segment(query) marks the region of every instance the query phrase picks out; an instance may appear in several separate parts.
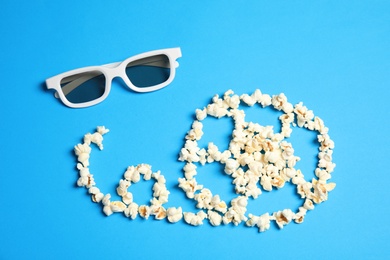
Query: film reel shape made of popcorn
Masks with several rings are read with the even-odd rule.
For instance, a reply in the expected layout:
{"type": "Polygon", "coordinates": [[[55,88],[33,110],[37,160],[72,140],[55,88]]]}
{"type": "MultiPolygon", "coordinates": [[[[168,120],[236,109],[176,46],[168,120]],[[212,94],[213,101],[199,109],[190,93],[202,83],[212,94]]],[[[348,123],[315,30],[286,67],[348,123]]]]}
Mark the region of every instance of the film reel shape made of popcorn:
{"type": "Polygon", "coordinates": [[[328,129],[322,120],[300,102],[294,106],[288,102],[286,96],[282,93],[272,97],[257,90],[251,95],[246,94],[239,96],[229,90],[221,97],[215,94],[211,103],[204,108],[196,110],[196,118],[186,136],[185,146],[181,149],[179,160],[186,162],[184,169],[184,178],[179,178],[179,187],[185,192],[187,197],[196,201],[199,212],[182,212],[181,207],[164,209],[163,204],[167,202],[169,193],[165,186],[165,179],[160,172],[153,173],[150,165],[144,164],[128,167],[117,189],[117,193],[122,197],[122,201],[110,201],[110,194],[105,195],[98,189],[88,168],[89,162],[90,144],[95,143],[102,149],[103,135],[109,131],[102,127],[98,128],[97,133],[85,135],[83,144],[75,145],[75,151],[79,162],[78,167],[80,174],[78,185],[88,188],[94,202],[102,203],[105,214],[110,215],[115,212],[122,212],[128,217],[134,219],[138,214],[145,219],[152,215],[159,220],[166,218],[173,223],[178,222],[183,216],[186,223],[197,226],[203,224],[203,219],[208,219],[211,225],[216,226],[232,223],[237,225],[244,221],[247,226],[255,226],[262,232],[270,228],[271,221],[275,221],[277,225],[281,228],[293,221],[297,223],[302,223],[308,210],[313,210],[315,205],[327,200],[329,191],[334,189],[335,183],[328,183],[335,165],[332,161],[332,156],[334,145],[328,134],[328,129]],[[290,182],[294,184],[298,193],[303,201],[297,212],[287,209],[271,213],[265,213],[259,216],[246,213],[248,198],[252,197],[256,199],[262,192],[259,186],[266,191],[283,188],[286,182],[290,182]],[[315,173],[317,178],[313,178],[311,182],[306,181],[301,171],[294,168],[300,158],[294,155],[294,150],[291,144],[284,139],[291,136],[293,124],[316,132],[319,145],[318,163],[315,173]],[[227,203],[209,189],[196,182],[197,168],[210,163],[221,163],[224,167],[224,172],[231,177],[238,196],[227,203]],[[197,143],[203,136],[203,126],[202,121],[208,116],[219,118],[226,117],[232,117],[234,124],[234,128],[228,150],[220,151],[215,144],[209,143],[207,148],[200,148],[197,143]],[[260,106],[264,108],[270,106],[283,113],[279,118],[282,126],[280,133],[273,133],[273,126],[264,126],[251,122],[246,122],[244,110],[239,109],[241,102],[248,106],[260,106]],[[149,205],[138,205],[133,200],[133,196],[128,190],[131,184],[139,181],[141,175],[146,180],[154,179],[153,197],[149,205]]]}

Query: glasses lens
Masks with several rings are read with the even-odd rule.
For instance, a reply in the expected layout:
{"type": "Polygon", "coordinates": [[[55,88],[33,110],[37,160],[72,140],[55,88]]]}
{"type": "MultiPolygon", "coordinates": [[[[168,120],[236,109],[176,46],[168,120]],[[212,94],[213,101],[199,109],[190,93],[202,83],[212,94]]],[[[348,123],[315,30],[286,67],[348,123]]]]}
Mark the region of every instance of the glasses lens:
{"type": "Polygon", "coordinates": [[[90,72],[86,72],[66,77],[61,80],[61,86],[62,90],[68,101],[75,104],[80,103],[88,102],[100,98],[104,94],[106,81],[103,73],[98,71],[92,71],[90,72]]]}
{"type": "Polygon", "coordinates": [[[137,87],[142,88],[154,86],[162,83],[168,80],[171,72],[170,64],[169,59],[166,55],[157,55],[155,56],[149,57],[133,61],[128,64],[126,68],[126,72],[127,76],[132,83],[137,87]]]}

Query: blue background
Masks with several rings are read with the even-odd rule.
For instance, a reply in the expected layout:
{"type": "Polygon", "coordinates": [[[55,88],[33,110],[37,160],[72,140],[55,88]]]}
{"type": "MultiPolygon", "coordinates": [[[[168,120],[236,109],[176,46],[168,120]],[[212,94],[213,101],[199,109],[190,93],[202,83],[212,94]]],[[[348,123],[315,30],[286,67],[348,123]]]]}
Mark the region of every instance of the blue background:
{"type": "MultiPolygon", "coordinates": [[[[0,117],[0,259],[71,259],[92,258],[105,259],[196,258],[212,259],[270,258],[335,259],[346,258],[377,259],[389,257],[389,177],[388,154],[389,150],[390,46],[390,1],[219,1],[99,1],[2,1],[0,12],[0,72],[1,76],[0,117]],[[112,194],[126,167],[147,162],[165,175],[171,195],[167,206],[181,206],[188,211],[195,210],[194,203],[187,200],[176,184],[183,165],[177,159],[185,134],[190,128],[195,109],[206,106],[213,95],[232,89],[238,94],[251,93],[257,88],[272,95],[284,92],[293,104],[303,101],[305,105],[324,120],[335,143],[334,160],[337,166],[331,180],[338,184],[327,201],[308,214],[303,224],[291,224],[280,230],[273,226],[266,233],[258,233],[256,228],[227,226],[213,227],[206,222],[203,226],[193,227],[184,223],[170,224],[165,221],[135,219],[131,221],[119,213],[105,218],[99,206],[91,202],[85,189],[76,187],[77,175],[73,146],[81,141],[84,134],[93,131],[97,125],[104,125],[112,131],[104,139],[104,151],[92,150],[91,169],[100,188],[112,194]],[[84,109],[70,109],[61,104],[44,85],[45,78],[76,68],[119,61],[143,51],[180,46],[183,53],[174,83],[162,90],[146,94],[139,94],[128,90],[120,80],[114,80],[110,96],[100,105],[84,109]]],[[[257,214],[287,208],[296,209],[299,203],[291,186],[281,190],[263,194],[257,201],[250,202],[248,209],[257,214]]],[[[302,160],[298,166],[310,176],[317,151],[311,132],[296,129],[293,146],[302,160]]],[[[210,189],[228,198],[233,196],[229,177],[221,173],[218,165],[211,164],[199,170],[199,178],[210,189]]],[[[230,120],[205,120],[205,135],[201,142],[213,141],[221,146],[226,145],[232,126],[230,120]]],[[[248,108],[249,119],[264,124],[276,123],[277,112],[248,108]]],[[[151,195],[151,183],[143,182],[131,187],[137,203],[146,203],[151,195]]]]}

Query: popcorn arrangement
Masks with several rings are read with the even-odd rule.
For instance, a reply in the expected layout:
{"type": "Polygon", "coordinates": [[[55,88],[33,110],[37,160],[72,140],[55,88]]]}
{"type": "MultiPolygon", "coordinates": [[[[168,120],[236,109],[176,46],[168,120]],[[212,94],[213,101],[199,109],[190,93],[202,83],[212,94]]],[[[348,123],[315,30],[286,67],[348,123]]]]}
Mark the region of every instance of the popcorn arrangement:
{"type": "Polygon", "coordinates": [[[144,164],[128,167],[116,190],[122,201],[111,201],[111,194],[103,194],[96,186],[93,176],[89,171],[89,159],[92,142],[103,150],[103,137],[109,130],[104,127],[98,127],[95,133],[85,135],[83,144],[75,145],[75,153],[79,162],[77,166],[80,176],[77,182],[78,186],[87,188],[91,196],[93,202],[102,204],[104,213],[108,216],[116,212],[122,212],[127,217],[134,219],[139,215],[143,218],[147,219],[151,216],[158,220],[166,219],[172,223],[178,222],[184,217],[184,222],[195,226],[202,225],[206,219],[214,226],[232,223],[237,226],[242,222],[251,227],[256,226],[261,233],[270,228],[271,221],[275,221],[280,229],[291,222],[302,223],[308,210],[313,210],[316,204],[322,203],[328,199],[328,192],[335,188],[335,183],[328,182],[335,167],[332,158],[334,143],[328,135],[328,129],[320,118],[315,116],[302,102],[292,106],[283,93],[272,96],[264,94],[258,89],[252,95],[244,94],[239,96],[229,89],[222,97],[215,95],[211,103],[202,109],[196,109],[196,119],[185,137],[186,141],[180,152],[179,160],[185,162],[183,169],[185,178],[178,178],[179,186],[185,193],[188,198],[195,201],[199,212],[183,212],[181,207],[166,208],[162,205],[168,202],[169,192],[166,187],[166,179],[159,171],[153,172],[150,165],[144,164]],[[271,213],[267,213],[257,216],[247,212],[248,197],[257,198],[262,194],[262,190],[269,191],[282,188],[287,181],[296,185],[296,190],[302,199],[302,203],[297,212],[287,209],[271,213]],[[285,140],[292,134],[292,127],[296,125],[318,133],[317,137],[319,144],[318,163],[315,173],[317,178],[313,178],[311,182],[305,180],[302,171],[294,168],[300,158],[294,155],[293,145],[285,140]],[[222,200],[218,194],[213,194],[211,190],[198,183],[196,179],[197,168],[210,163],[219,163],[224,165],[224,172],[231,177],[238,196],[228,203],[222,200]],[[208,115],[216,118],[231,117],[234,121],[234,128],[228,150],[221,151],[216,145],[210,142],[207,147],[199,147],[197,142],[202,138],[203,121],[208,115]],[[239,108],[241,102],[248,106],[253,106],[257,104],[263,107],[271,106],[284,113],[279,118],[282,125],[280,133],[274,133],[272,126],[263,126],[259,124],[245,121],[245,112],[239,108]],[[133,200],[133,195],[127,190],[131,185],[140,181],[141,177],[148,181],[154,179],[153,196],[149,205],[138,205],[133,200]]]}

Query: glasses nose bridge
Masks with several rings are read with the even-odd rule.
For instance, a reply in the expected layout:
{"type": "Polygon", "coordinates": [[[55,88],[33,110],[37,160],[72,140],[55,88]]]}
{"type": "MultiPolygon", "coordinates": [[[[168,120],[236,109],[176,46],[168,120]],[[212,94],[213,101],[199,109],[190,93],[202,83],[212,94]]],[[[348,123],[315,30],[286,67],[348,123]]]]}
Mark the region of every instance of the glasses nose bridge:
{"type": "Polygon", "coordinates": [[[108,80],[111,81],[116,78],[122,78],[123,76],[122,70],[120,64],[121,66],[121,62],[114,62],[116,63],[112,63],[103,65],[101,65],[105,68],[107,77],[108,77],[108,80]]]}

